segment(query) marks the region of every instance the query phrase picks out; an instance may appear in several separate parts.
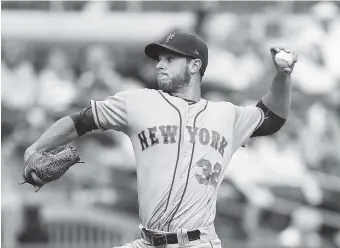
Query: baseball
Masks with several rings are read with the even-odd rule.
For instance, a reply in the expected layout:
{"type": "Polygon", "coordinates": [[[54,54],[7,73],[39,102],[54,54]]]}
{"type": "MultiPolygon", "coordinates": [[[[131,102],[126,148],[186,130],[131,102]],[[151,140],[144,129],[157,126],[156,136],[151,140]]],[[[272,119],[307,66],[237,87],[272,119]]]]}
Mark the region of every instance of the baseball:
{"type": "Polygon", "coordinates": [[[279,51],[275,56],[275,61],[279,67],[285,68],[291,66],[293,63],[293,56],[289,53],[284,52],[286,51],[279,51]]]}

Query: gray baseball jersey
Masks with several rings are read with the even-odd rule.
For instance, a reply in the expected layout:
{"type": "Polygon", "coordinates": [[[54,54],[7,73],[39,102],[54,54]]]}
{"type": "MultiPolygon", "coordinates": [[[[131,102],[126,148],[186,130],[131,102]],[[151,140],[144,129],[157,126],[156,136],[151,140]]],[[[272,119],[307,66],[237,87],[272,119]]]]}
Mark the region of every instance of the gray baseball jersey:
{"type": "Polygon", "coordinates": [[[262,122],[264,114],[261,109],[252,106],[244,107],[236,106],[229,102],[213,102],[202,99],[198,103],[190,104],[181,98],[170,95],[162,91],[147,89],[123,91],[102,101],[91,101],[92,109],[96,124],[102,130],[112,129],[123,132],[130,137],[136,158],[137,164],[137,171],[139,210],[141,224],[148,229],[174,232],[181,228],[192,230],[210,225],[214,222],[216,210],[217,191],[223,179],[224,171],[234,153],[251,135],[262,122]]]}

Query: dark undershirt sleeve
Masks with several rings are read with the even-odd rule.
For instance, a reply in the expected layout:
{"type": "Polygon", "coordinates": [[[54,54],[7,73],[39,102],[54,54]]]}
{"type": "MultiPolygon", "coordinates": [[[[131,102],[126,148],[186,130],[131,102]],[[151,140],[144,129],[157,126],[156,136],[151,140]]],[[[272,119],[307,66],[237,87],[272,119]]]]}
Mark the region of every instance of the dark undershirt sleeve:
{"type": "Polygon", "coordinates": [[[70,116],[75,124],[75,127],[79,136],[83,135],[84,134],[93,130],[99,129],[96,124],[94,118],[91,107],[87,107],[89,108],[84,109],[81,111],[70,115],[70,116]]]}
{"type": "Polygon", "coordinates": [[[274,113],[265,106],[261,100],[256,106],[262,109],[264,113],[264,120],[262,124],[255,130],[251,136],[252,137],[261,136],[265,136],[273,134],[280,130],[286,121],[287,120],[281,117],[280,117],[274,113]]]}

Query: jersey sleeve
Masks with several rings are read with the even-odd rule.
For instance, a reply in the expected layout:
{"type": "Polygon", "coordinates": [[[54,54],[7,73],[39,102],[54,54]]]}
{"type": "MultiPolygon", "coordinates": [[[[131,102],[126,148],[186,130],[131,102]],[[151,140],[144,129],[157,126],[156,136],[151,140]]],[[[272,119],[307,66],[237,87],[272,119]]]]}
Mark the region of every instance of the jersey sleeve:
{"type": "Polygon", "coordinates": [[[133,93],[130,91],[123,91],[111,96],[107,97],[104,101],[99,101],[91,100],[92,111],[97,127],[102,130],[107,130],[111,129],[125,132],[128,128],[128,102],[129,96],[133,93]]]}
{"type": "Polygon", "coordinates": [[[244,107],[238,106],[234,106],[235,112],[234,126],[233,139],[233,153],[242,145],[246,144],[245,143],[256,129],[261,126],[264,120],[264,115],[263,110],[259,108],[254,106],[248,106],[244,107]]]}

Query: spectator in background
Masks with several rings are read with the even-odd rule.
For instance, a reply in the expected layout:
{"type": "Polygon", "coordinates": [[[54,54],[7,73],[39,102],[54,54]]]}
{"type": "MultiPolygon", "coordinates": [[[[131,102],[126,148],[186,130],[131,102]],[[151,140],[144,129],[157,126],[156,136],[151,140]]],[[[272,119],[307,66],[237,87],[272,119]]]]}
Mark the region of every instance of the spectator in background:
{"type": "Polygon", "coordinates": [[[119,84],[118,80],[118,76],[114,70],[115,66],[115,61],[110,55],[109,49],[103,45],[93,45],[86,48],[84,54],[84,62],[82,65],[82,71],[78,81],[78,85],[83,94],[86,93],[86,104],[90,99],[102,99],[107,93],[105,92],[114,92],[119,91],[114,88],[119,84]]]}
{"type": "Polygon", "coordinates": [[[327,70],[336,80],[340,80],[340,73],[338,59],[340,56],[340,46],[339,48],[340,40],[340,13],[338,5],[334,2],[330,1],[320,2],[314,5],[311,11],[315,21],[319,23],[319,27],[316,26],[321,34],[321,36],[323,32],[324,37],[320,37],[319,41],[320,43],[320,51],[324,54],[322,54],[325,66],[327,70]]]}
{"type": "Polygon", "coordinates": [[[209,49],[209,57],[211,58],[209,62],[211,65],[207,70],[205,74],[205,81],[215,84],[219,87],[226,89],[231,89],[237,91],[244,91],[250,88],[252,84],[256,83],[258,79],[261,80],[264,72],[264,65],[255,50],[257,49],[250,36],[250,20],[246,17],[239,17],[238,21],[233,28],[224,44],[223,49],[219,47],[213,46],[209,49]]]}
{"type": "Polygon", "coordinates": [[[108,47],[104,45],[93,45],[86,48],[84,55],[84,59],[83,70],[78,81],[78,85],[83,94],[86,94],[87,97],[81,97],[86,100],[85,106],[87,106],[89,99],[101,99],[106,98],[108,91],[112,96],[117,92],[129,89],[136,88],[141,88],[142,84],[136,80],[124,78],[115,70],[116,63],[108,47]]]}
{"type": "Polygon", "coordinates": [[[76,99],[77,95],[77,91],[76,86],[74,82],[75,78],[71,67],[68,63],[68,59],[64,50],[56,48],[51,50],[48,55],[45,68],[44,67],[39,76],[39,82],[40,84],[38,102],[39,106],[45,110],[47,114],[57,118],[64,114],[76,99]]]}
{"type": "Polygon", "coordinates": [[[311,94],[320,94],[327,93],[335,89],[340,80],[339,60],[340,54],[340,23],[339,10],[337,4],[333,2],[322,2],[324,1],[314,4],[310,11],[311,20],[301,27],[301,30],[294,40],[296,48],[299,52],[299,56],[302,63],[296,67],[296,73],[294,77],[300,88],[305,92],[311,94]]]}
{"type": "Polygon", "coordinates": [[[290,226],[280,233],[279,237],[278,237],[280,245],[290,248],[298,248],[302,247],[309,248],[319,248],[324,247],[322,239],[318,233],[318,231],[321,226],[322,221],[322,217],[320,213],[313,209],[302,207],[297,209],[293,212],[290,226]]]}
{"type": "Polygon", "coordinates": [[[40,210],[38,206],[24,206],[24,224],[23,229],[21,232],[18,236],[18,242],[22,244],[30,244],[28,245],[37,244],[35,245],[47,244],[49,241],[48,233],[46,232],[46,228],[44,228],[40,214],[40,210]]]}
{"type": "Polygon", "coordinates": [[[8,41],[4,38],[2,46],[2,61],[1,65],[2,69],[1,78],[1,101],[4,106],[14,111],[24,111],[31,107],[35,103],[36,99],[35,93],[37,90],[37,82],[34,69],[32,63],[29,59],[29,55],[27,51],[30,51],[28,44],[14,41],[8,41]]]}
{"type": "Polygon", "coordinates": [[[337,167],[340,161],[339,151],[340,143],[340,129],[338,123],[338,119],[335,113],[329,108],[328,108],[319,102],[312,105],[307,113],[307,124],[306,128],[302,129],[301,133],[302,137],[302,153],[308,165],[312,168],[329,173],[329,167],[328,169],[324,167],[326,159],[334,159],[334,161],[339,161],[334,163],[334,167],[337,167]]]}

